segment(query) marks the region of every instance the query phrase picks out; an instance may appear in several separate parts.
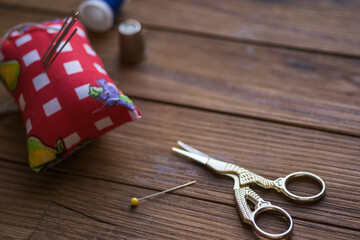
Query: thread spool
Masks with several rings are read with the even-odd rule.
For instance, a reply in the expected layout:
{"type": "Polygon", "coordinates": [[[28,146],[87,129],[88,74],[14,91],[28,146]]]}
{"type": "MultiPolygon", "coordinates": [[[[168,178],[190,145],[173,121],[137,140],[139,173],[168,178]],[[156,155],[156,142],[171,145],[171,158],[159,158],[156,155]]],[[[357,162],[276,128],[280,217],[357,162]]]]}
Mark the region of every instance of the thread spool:
{"type": "Polygon", "coordinates": [[[79,5],[78,10],[80,14],[79,17],[81,21],[85,26],[87,28],[95,32],[105,32],[111,29],[114,25],[117,16],[121,8],[127,0],[86,0],[79,5]]]}

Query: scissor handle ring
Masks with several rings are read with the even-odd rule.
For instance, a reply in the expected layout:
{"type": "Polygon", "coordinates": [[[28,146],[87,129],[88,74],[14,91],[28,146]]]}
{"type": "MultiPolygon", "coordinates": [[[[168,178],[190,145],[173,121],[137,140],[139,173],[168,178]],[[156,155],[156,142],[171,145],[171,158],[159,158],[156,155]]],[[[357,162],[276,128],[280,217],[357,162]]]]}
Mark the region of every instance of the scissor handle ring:
{"type": "Polygon", "coordinates": [[[305,202],[316,201],[320,199],[324,196],[325,190],[325,182],[318,176],[309,172],[295,172],[288,175],[283,179],[284,183],[282,187],[281,187],[284,193],[289,197],[294,200],[303,201],[305,202]],[[307,177],[315,180],[319,183],[320,183],[322,189],[321,190],[318,194],[311,196],[299,196],[290,192],[286,187],[288,182],[292,179],[296,178],[299,177],[307,177]]]}
{"type": "Polygon", "coordinates": [[[267,205],[262,207],[258,207],[253,213],[251,218],[251,222],[256,232],[262,236],[271,239],[281,239],[289,237],[293,228],[293,221],[291,217],[286,211],[281,208],[277,206],[271,205],[267,205]],[[285,216],[289,226],[287,230],[281,233],[275,233],[277,234],[269,233],[263,230],[256,224],[256,220],[259,214],[266,211],[273,211],[281,214],[281,215],[285,216]]]}

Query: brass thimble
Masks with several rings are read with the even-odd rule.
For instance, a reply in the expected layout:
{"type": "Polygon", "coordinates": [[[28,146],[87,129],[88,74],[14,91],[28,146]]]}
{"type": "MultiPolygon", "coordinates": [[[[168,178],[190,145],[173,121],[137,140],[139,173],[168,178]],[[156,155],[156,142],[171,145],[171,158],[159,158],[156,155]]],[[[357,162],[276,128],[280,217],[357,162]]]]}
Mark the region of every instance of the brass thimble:
{"type": "Polygon", "coordinates": [[[129,19],[119,23],[118,30],[120,38],[120,55],[121,61],[130,64],[135,64],[139,62],[145,58],[146,52],[144,40],[141,29],[141,24],[137,20],[129,19]]]}

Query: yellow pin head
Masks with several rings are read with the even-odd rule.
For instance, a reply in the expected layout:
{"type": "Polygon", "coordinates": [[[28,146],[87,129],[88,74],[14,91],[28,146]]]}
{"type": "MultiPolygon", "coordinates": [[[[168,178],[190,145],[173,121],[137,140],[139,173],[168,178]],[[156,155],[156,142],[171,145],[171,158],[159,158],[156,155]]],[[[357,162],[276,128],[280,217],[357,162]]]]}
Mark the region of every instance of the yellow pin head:
{"type": "Polygon", "coordinates": [[[139,201],[138,199],[134,197],[134,198],[131,199],[131,205],[133,206],[137,206],[137,205],[139,201]]]}

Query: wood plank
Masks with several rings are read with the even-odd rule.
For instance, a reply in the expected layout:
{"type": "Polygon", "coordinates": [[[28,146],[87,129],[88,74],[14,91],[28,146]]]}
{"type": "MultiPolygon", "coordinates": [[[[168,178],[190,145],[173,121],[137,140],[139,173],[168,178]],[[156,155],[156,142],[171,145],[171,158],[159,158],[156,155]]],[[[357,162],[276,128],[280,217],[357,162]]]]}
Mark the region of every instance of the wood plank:
{"type": "Polygon", "coordinates": [[[59,187],[62,180],[62,174],[51,172],[41,174],[35,174],[26,166],[21,165],[0,160],[0,239],[29,239],[29,238],[39,222],[55,195],[59,187]]]}
{"type": "Polygon", "coordinates": [[[16,9],[21,9],[29,11],[36,12],[42,11],[44,14],[48,14],[50,12],[60,14],[68,14],[75,9],[77,9],[77,6],[83,1],[81,0],[65,0],[49,3],[48,1],[44,0],[29,0],[25,1],[13,0],[0,0],[0,4],[4,7],[6,7],[16,9]]]}
{"type": "Polygon", "coordinates": [[[118,52],[112,47],[117,46],[118,40],[116,34],[102,38],[94,36],[93,41],[95,48],[104,61],[106,68],[111,76],[116,79],[118,84],[128,95],[185,105],[233,114],[249,116],[262,119],[266,119],[330,131],[360,136],[360,103],[359,92],[360,60],[349,59],[285,50],[276,49],[183,35],[156,31],[150,31],[146,33],[149,51],[148,58],[144,63],[132,68],[119,68],[118,60],[118,52]]]}
{"type": "MultiPolygon", "coordinates": [[[[263,198],[287,209],[294,218],[357,230],[360,211],[353,203],[360,200],[360,192],[354,190],[352,183],[358,182],[360,166],[360,147],[358,138],[293,127],[272,123],[252,120],[167,105],[137,100],[135,102],[142,111],[143,119],[123,126],[94,141],[91,145],[70,157],[56,168],[60,171],[108,180],[156,190],[163,190],[183,183],[189,180],[198,180],[196,187],[189,187],[179,191],[181,195],[234,206],[231,179],[217,174],[196,164],[190,160],[174,154],[171,149],[179,139],[215,157],[244,167],[270,179],[274,179],[295,171],[308,171],[320,175],[327,184],[327,196],[317,204],[304,205],[291,202],[272,191],[255,188],[263,198]]],[[[21,121],[20,116],[14,114],[0,119],[0,157],[26,164],[25,130],[20,127],[21,121]]],[[[307,194],[309,189],[297,187],[299,193],[307,194]]]]}
{"type": "MultiPolygon", "coordinates": [[[[247,239],[253,239],[255,235],[249,226],[241,223],[235,207],[179,196],[175,194],[166,194],[153,199],[142,202],[135,208],[130,207],[129,200],[133,195],[143,196],[153,192],[140,188],[99,180],[75,177],[69,177],[66,181],[56,197],[55,202],[49,209],[34,234],[32,239],[47,239],[51,238],[60,239],[130,239],[228,239],[234,238],[247,239]]],[[[360,236],[359,232],[295,219],[295,226],[292,239],[355,239],[360,236]]],[[[270,219],[266,219],[264,223],[273,226],[274,222],[270,219]]],[[[278,230],[276,224],[271,230],[278,230]]],[[[192,189],[198,188],[193,184],[192,189]]]]}
{"type": "Polygon", "coordinates": [[[295,0],[289,1],[260,1],[214,0],[210,1],[200,0],[196,1],[188,0],[177,1],[159,0],[140,0],[131,2],[126,10],[128,15],[150,25],[180,30],[221,36],[229,38],[268,44],[281,45],[287,47],[360,56],[360,4],[357,0],[335,1],[320,0],[315,2],[310,0],[300,1],[295,0]]]}
{"type": "MultiPolygon", "coordinates": [[[[355,56],[360,56],[360,3],[355,0],[332,1],[320,0],[315,2],[310,0],[302,1],[259,1],[215,0],[209,1],[199,0],[195,1],[189,0],[174,1],[162,0],[137,0],[128,2],[124,9],[124,17],[131,17],[139,20],[149,27],[154,28],[162,28],[217,36],[236,40],[247,41],[270,45],[278,45],[287,47],[355,56]]],[[[81,0],[72,1],[67,0],[48,5],[46,0],[30,0],[26,1],[0,0],[0,2],[9,6],[18,6],[62,13],[67,13],[78,6],[81,0]]]]}
{"type": "MultiPolygon", "coordinates": [[[[360,60],[335,57],[258,46],[157,31],[150,31],[146,32],[149,51],[148,59],[143,63],[133,68],[120,67],[118,60],[118,38],[114,30],[104,36],[92,35],[92,40],[94,47],[102,58],[109,73],[125,93],[132,96],[185,105],[233,114],[288,123],[296,125],[353,135],[360,136],[360,93],[359,88],[360,60]]],[[[1,33],[14,24],[25,21],[39,21],[53,18],[53,15],[42,15],[9,10],[0,10],[0,21],[5,22],[0,28],[1,33]]]]}
{"type": "Polygon", "coordinates": [[[61,206],[55,203],[52,203],[35,231],[29,240],[42,239],[72,239],[76,240],[87,239],[98,239],[96,240],[105,239],[120,239],[125,236],[129,237],[132,235],[129,233],[125,234],[121,233],[121,229],[105,223],[94,220],[83,215],[61,206]]]}
{"type": "MultiPolygon", "coordinates": [[[[299,234],[293,237],[299,239],[313,239],[315,234],[321,239],[354,239],[359,238],[358,220],[360,213],[354,205],[360,197],[348,183],[358,180],[359,162],[359,138],[349,137],[252,120],[172,106],[141,101],[137,101],[144,114],[149,117],[108,134],[84,150],[73,156],[56,169],[60,171],[109,180],[113,182],[71,177],[56,200],[58,204],[51,205],[33,238],[58,237],[64,230],[69,230],[73,220],[76,224],[75,230],[70,230],[68,237],[77,234],[82,234],[86,237],[96,234],[101,238],[118,238],[125,233],[136,232],[130,237],[157,236],[161,238],[169,238],[175,236],[192,239],[201,237],[227,239],[232,236],[253,237],[252,231],[236,234],[240,225],[232,198],[231,181],[220,177],[187,160],[171,153],[169,149],[179,137],[183,140],[197,146],[202,150],[222,159],[248,159],[252,162],[232,161],[270,178],[275,178],[287,172],[302,169],[314,172],[324,177],[328,187],[327,197],[317,205],[305,206],[286,201],[273,192],[266,192],[256,188],[260,195],[276,204],[282,206],[294,216],[296,224],[300,227],[299,234]],[[126,186],[115,182],[119,182],[159,190],[175,185],[194,178],[201,182],[197,188],[188,188],[167,197],[172,197],[157,205],[152,209],[147,209],[131,221],[123,221],[134,216],[129,214],[130,209],[126,208],[124,212],[118,210],[118,193],[127,197],[120,202],[128,202],[128,196],[137,191],[146,194],[153,191],[126,186]],[[230,219],[231,227],[222,227],[224,219],[230,219]],[[178,226],[172,231],[168,232],[169,224],[178,226]],[[97,230],[87,231],[92,226],[97,226],[102,223],[97,230]],[[72,214],[71,218],[66,220],[66,214],[72,214]],[[58,224],[56,218],[66,222],[58,224]],[[197,226],[188,226],[195,221],[197,226]],[[221,224],[214,225],[213,219],[221,224]],[[154,213],[157,209],[166,209],[161,211],[154,213]],[[158,227],[154,231],[154,222],[158,227]],[[235,145],[228,146],[230,141],[235,145]],[[124,231],[118,230],[126,226],[124,231]],[[203,125],[199,126],[199,119],[203,125]],[[197,222],[199,215],[201,222],[197,222]],[[215,227],[221,228],[214,231],[215,227]]],[[[0,139],[0,155],[10,160],[25,164],[26,156],[24,129],[20,128],[21,122],[19,115],[14,114],[1,118],[0,139]]],[[[17,227],[18,217],[13,222],[7,223],[4,238],[14,231],[19,238],[29,235],[30,231],[23,225],[17,227]]],[[[10,197],[16,200],[22,194],[10,197]]],[[[301,187],[298,191],[305,193],[305,189],[301,187]]],[[[42,200],[39,210],[45,205],[42,200]]],[[[204,94],[201,99],[211,96],[204,94]]],[[[32,215],[26,211],[25,216],[32,215]]],[[[0,220],[0,237],[2,232],[0,220]]],[[[5,204],[10,202],[5,198],[5,204]]],[[[52,14],[39,17],[48,17],[52,14]]],[[[205,86],[200,84],[200,89],[205,86]]],[[[166,101],[156,98],[151,99],[166,101]]]]}

